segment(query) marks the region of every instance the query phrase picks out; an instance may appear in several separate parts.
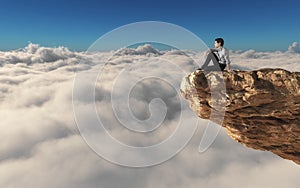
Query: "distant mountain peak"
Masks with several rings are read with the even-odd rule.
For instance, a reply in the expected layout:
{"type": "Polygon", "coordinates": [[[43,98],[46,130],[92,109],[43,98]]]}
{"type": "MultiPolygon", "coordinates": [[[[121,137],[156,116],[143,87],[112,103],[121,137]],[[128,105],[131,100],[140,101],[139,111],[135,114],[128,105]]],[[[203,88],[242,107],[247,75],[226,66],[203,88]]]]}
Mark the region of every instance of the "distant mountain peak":
{"type": "Polygon", "coordinates": [[[140,46],[139,46],[136,48],[122,48],[117,51],[115,55],[145,55],[150,54],[161,55],[162,53],[158,50],[154,48],[151,44],[145,44],[140,46]]]}

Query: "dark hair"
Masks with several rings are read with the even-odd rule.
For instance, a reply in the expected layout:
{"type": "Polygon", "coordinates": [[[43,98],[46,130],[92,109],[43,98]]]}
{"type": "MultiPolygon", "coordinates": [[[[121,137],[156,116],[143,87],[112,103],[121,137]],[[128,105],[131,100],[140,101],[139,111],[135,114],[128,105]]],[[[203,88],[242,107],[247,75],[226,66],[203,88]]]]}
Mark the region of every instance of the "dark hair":
{"type": "Polygon", "coordinates": [[[221,43],[221,47],[222,46],[224,45],[224,41],[223,38],[217,38],[214,40],[218,42],[216,43],[221,43]]]}

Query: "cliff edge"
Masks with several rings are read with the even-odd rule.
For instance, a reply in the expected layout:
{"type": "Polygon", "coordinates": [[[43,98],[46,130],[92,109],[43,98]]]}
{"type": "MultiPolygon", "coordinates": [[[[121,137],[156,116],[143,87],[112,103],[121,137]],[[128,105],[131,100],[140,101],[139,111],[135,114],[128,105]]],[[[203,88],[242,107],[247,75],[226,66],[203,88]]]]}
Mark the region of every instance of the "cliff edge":
{"type": "Polygon", "coordinates": [[[190,102],[190,106],[197,115],[201,118],[210,120],[226,128],[228,134],[235,140],[249,147],[256,149],[270,151],[285,159],[293,160],[295,163],[300,164],[300,72],[291,72],[281,69],[262,69],[253,71],[236,71],[212,72],[206,73],[200,70],[197,70],[184,77],[181,84],[181,95],[190,102]]]}

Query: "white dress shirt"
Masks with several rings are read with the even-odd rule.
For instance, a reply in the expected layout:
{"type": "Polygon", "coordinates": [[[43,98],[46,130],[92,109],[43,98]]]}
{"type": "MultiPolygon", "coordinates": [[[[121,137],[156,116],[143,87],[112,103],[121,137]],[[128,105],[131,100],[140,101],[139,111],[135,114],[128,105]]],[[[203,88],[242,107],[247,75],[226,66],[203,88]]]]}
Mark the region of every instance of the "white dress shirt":
{"type": "Polygon", "coordinates": [[[218,48],[213,48],[212,50],[213,52],[217,52],[216,54],[219,58],[219,63],[224,64],[230,64],[229,52],[226,48],[222,47],[218,48]]]}

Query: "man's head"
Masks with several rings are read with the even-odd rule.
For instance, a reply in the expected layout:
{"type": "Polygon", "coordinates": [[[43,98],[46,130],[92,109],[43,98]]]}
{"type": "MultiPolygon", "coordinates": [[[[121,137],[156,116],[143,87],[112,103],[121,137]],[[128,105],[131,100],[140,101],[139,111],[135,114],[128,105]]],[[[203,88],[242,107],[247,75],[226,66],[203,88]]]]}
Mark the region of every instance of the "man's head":
{"type": "Polygon", "coordinates": [[[215,47],[216,48],[223,47],[224,43],[224,42],[223,38],[216,38],[215,41],[215,45],[214,43],[215,47]]]}

